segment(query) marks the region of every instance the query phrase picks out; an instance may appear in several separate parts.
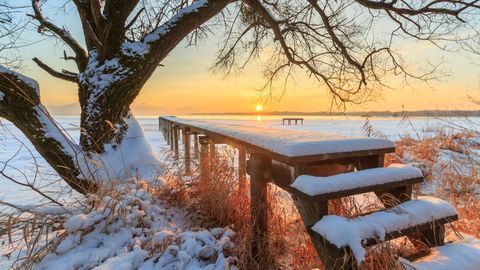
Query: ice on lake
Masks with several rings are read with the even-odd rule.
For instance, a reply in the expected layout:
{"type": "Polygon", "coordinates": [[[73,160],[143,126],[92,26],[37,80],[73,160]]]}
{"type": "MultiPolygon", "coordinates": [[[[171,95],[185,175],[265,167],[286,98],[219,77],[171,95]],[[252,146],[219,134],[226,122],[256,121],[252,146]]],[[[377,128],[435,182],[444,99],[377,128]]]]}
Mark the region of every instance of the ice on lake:
{"type": "MultiPolygon", "coordinates": [[[[59,180],[58,178],[19,130],[6,120],[2,120],[2,126],[0,130],[0,164],[2,168],[8,160],[5,173],[16,179],[20,179],[24,181],[35,181],[37,185],[44,186],[48,189],[52,190],[52,194],[60,189],[67,193],[71,190],[63,185],[48,185],[59,180]],[[37,172],[35,164],[39,167],[37,172]]],[[[365,136],[364,126],[366,122],[366,117],[338,116],[302,116],[305,120],[303,125],[282,125],[281,116],[229,115],[189,115],[180,117],[210,121],[279,129],[314,131],[326,134],[331,134],[351,136],[365,136]]],[[[448,130],[448,121],[463,125],[470,125],[471,123],[463,118],[435,119],[437,118],[414,117],[407,120],[396,117],[370,117],[369,122],[376,130],[392,140],[397,140],[404,136],[421,137],[431,136],[439,131],[448,130]]],[[[25,204],[32,203],[38,200],[29,190],[20,188],[0,175],[0,200],[16,203],[25,204]]],[[[159,130],[157,117],[139,117],[138,119],[143,127],[147,139],[150,143],[154,152],[159,153],[167,147],[159,130]]],[[[55,118],[74,140],[78,140],[79,134],[79,117],[59,116],[55,118]]],[[[480,123],[480,117],[469,121],[480,123]]]]}

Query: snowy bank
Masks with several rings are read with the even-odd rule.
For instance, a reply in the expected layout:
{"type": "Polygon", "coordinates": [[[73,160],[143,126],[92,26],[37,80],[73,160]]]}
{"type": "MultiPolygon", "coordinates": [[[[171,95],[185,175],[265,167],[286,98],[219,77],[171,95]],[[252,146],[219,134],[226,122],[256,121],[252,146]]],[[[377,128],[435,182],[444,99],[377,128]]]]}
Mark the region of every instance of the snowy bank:
{"type": "Polygon", "coordinates": [[[143,270],[154,269],[236,269],[235,264],[237,260],[232,254],[235,245],[230,239],[236,234],[229,229],[217,228],[212,229],[188,230],[181,209],[167,207],[145,190],[137,189],[133,182],[126,188],[127,192],[105,197],[101,199],[89,198],[97,204],[94,210],[70,217],[65,224],[65,236],[55,250],[44,257],[34,268],[38,270],[71,269],[113,269],[118,270],[139,269],[143,270]]]}

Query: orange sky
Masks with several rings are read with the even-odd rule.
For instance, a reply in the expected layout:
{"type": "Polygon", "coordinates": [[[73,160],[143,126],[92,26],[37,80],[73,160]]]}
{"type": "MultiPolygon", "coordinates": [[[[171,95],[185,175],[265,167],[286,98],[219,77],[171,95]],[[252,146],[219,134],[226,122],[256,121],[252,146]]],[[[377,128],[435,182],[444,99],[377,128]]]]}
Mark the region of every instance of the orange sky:
{"type": "MultiPolygon", "coordinates": [[[[218,37],[213,37],[197,46],[186,48],[180,44],[157,71],[144,88],[133,107],[135,113],[141,115],[176,114],[207,112],[253,112],[258,99],[257,89],[265,82],[258,67],[262,63],[253,63],[243,73],[224,79],[222,74],[214,74],[209,68],[214,60],[218,37]]],[[[424,43],[412,43],[401,45],[400,50],[414,68],[416,63],[423,63],[428,60],[438,62],[444,57],[443,69],[451,75],[439,82],[433,82],[429,85],[415,83],[412,87],[399,90],[384,90],[381,97],[372,102],[358,106],[351,106],[347,109],[352,111],[375,110],[402,110],[402,106],[407,110],[434,109],[478,109],[468,101],[467,95],[480,97],[480,59],[472,60],[470,56],[442,52],[424,43]]],[[[24,58],[25,73],[40,82],[42,99],[47,106],[60,106],[77,102],[77,92],[74,84],[54,79],[34,65],[30,59],[35,56],[55,67],[66,67],[71,70],[75,70],[74,66],[59,59],[63,54],[64,47],[53,40],[48,40],[23,49],[21,53],[24,58]]],[[[296,84],[291,86],[282,98],[278,95],[264,105],[265,111],[329,111],[331,100],[324,88],[304,76],[299,75],[296,80],[296,84]]],[[[76,35],[80,35],[80,29],[75,27],[77,21],[71,19],[61,21],[76,35]]],[[[33,32],[28,34],[32,40],[38,39],[38,34],[33,32]]]]}

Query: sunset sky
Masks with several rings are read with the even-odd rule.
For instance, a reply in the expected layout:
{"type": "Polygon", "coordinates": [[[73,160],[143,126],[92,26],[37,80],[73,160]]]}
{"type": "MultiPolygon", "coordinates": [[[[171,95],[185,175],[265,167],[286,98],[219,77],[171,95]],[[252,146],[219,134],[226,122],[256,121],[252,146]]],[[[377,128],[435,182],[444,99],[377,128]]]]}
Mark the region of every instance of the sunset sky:
{"type": "MultiPolygon", "coordinates": [[[[261,63],[253,63],[242,73],[226,78],[209,70],[214,60],[220,36],[211,36],[209,40],[201,42],[198,47],[185,48],[182,44],[162,63],[166,66],[159,68],[144,88],[133,107],[134,112],[139,115],[180,114],[206,112],[253,112],[257,103],[264,103],[259,97],[258,89],[265,81],[260,70],[261,63]]],[[[407,110],[432,109],[479,109],[468,101],[467,95],[480,97],[480,60],[457,53],[449,53],[443,52],[426,43],[415,43],[409,42],[401,46],[401,52],[412,65],[429,60],[436,63],[443,59],[443,69],[451,76],[432,82],[428,85],[417,83],[409,87],[393,90],[384,90],[381,96],[374,101],[361,105],[347,107],[351,111],[376,110],[402,110],[402,106],[407,110]]],[[[37,56],[43,61],[55,67],[64,67],[75,70],[73,66],[59,59],[63,54],[64,47],[57,41],[49,39],[28,47],[23,48],[20,53],[24,59],[24,72],[40,82],[43,102],[48,106],[60,106],[77,103],[77,94],[75,85],[51,77],[32,62],[30,58],[37,56]]],[[[291,85],[285,95],[275,94],[272,100],[264,104],[264,111],[326,111],[330,109],[331,100],[325,88],[303,75],[298,75],[295,85],[291,85]]],[[[47,14],[52,18],[64,25],[76,36],[80,36],[76,15],[71,11],[66,14],[47,14]]],[[[25,33],[24,38],[31,41],[42,39],[35,31],[30,30],[25,33]]]]}

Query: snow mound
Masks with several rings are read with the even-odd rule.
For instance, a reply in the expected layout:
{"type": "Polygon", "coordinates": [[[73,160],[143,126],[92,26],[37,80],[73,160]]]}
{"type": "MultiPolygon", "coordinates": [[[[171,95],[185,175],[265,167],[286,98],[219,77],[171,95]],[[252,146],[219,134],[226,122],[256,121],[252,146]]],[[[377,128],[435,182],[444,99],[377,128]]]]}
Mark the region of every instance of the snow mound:
{"type": "Polygon", "coordinates": [[[402,180],[422,177],[422,172],[418,169],[411,166],[400,164],[393,164],[385,168],[376,168],[363,170],[355,172],[346,173],[325,177],[319,177],[306,175],[302,175],[297,178],[291,186],[311,196],[312,196],[357,188],[395,182],[402,180]]]}
{"type": "Polygon", "coordinates": [[[471,270],[475,270],[479,269],[480,263],[480,240],[468,235],[463,235],[463,239],[437,247],[433,248],[431,254],[414,262],[410,262],[403,259],[399,260],[406,266],[407,270],[410,267],[417,270],[449,270],[454,269],[471,270]]]}
{"type": "Polygon", "coordinates": [[[120,196],[105,197],[101,199],[89,198],[96,203],[97,207],[92,211],[71,216],[65,224],[65,236],[55,250],[44,257],[34,268],[38,270],[73,269],[113,269],[117,270],[138,269],[142,270],[157,269],[238,269],[234,266],[238,259],[231,255],[235,246],[231,239],[236,234],[229,229],[217,228],[209,230],[205,229],[194,231],[185,229],[182,212],[178,209],[167,207],[143,189],[136,189],[133,183],[126,189],[130,191],[120,196]]]}
{"type": "Polygon", "coordinates": [[[362,244],[363,240],[371,238],[377,237],[381,240],[385,240],[385,235],[390,232],[398,231],[433,221],[433,220],[456,215],[456,211],[448,202],[432,197],[422,196],[414,200],[408,201],[397,206],[386,210],[375,212],[371,214],[350,219],[343,217],[333,215],[329,215],[324,217],[312,227],[312,230],[318,233],[331,243],[340,248],[349,246],[356,260],[359,265],[365,258],[365,250],[362,244]]]}
{"type": "Polygon", "coordinates": [[[152,150],[144,135],[143,129],[136,119],[131,115],[124,119],[128,126],[127,130],[122,141],[119,145],[113,142],[104,146],[105,152],[101,154],[94,154],[90,157],[79,157],[80,165],[82,173],[81,178],[86,178],[98,180],[106,180],[136,178],[139,179],[156,180],[162,172],[161,162],[152,150]]]}

